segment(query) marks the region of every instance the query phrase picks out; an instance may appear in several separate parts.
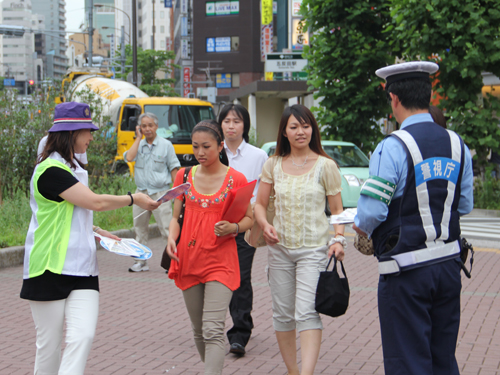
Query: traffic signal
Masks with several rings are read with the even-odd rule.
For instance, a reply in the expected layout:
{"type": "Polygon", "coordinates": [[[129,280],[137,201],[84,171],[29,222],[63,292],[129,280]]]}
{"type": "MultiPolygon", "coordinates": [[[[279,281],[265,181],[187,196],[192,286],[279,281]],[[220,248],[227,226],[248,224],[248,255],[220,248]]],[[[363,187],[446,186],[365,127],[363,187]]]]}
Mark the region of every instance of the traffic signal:
{"type": "Polygon", "coordinates": [[[31,79],[31,80],[28,81],[29,85],[32,86],[34,85],[35,81],[31,79]]]}

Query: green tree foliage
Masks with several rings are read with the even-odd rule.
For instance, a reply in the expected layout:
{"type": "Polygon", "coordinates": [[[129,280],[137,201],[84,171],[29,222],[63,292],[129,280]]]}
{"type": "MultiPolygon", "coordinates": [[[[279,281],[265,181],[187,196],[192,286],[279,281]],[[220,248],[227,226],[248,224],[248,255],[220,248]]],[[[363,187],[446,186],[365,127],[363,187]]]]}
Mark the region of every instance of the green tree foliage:
{"type": "Polygon", "coordinates": [[[365,151],[371,151],[382,136],[376,121],[386,116],[390,111],[380,80],[375,76],[375,70],[393,62],[394,58],[390,56],[390,48],[388,42],[391,33],[383,33],[383,27],[391,22],[388,3],[381,0],[352,1],[346,0],[303,0],[301,11],[306,21],[306,26],[312,34],[310,38],[310,47],[305,47],[305,56],[309,62],[309,83],[317,90],[316,97],[321,98],[321,108],[316,108],[319,125],[326,126],[323,135],[331,139],[349,141],[353,142],[365,151]]]}
{"type": "MultiPolygon", "coordinates": [[[[137,54],[137,71],[142,74],[142,83],[139,88],[145,92],[150,96],[179,96],[171,86],[176,82],[171,78],[158,78],[157,73],[161,72],[165,73],[165,77],[169,77],[173,67],[177,67],[177,65],[168,62],[175,59],[175,54],[171,51],[144,50],[138,47],[137,54]]],[[[131,66],[133,62],[132,49],[131,45],[126,45],[125,50],[126,64],[131,66]]],[[[126,75],[117,74],[118,78],[126,79],[126,75]]],[[[132,67],[126,68],[126,74],[132,71],[132,67]]],[[[121,58],[120,51],[117,51],[117,58],[121,58]]]]}
{"type": "MultiPolygon", "coordinates": [[[[30,182],[36,163],[38,143],[41,139],[53,125],[55,90],[49,90],[48,94],[37,93],[27,97],[19,97],[16,90],[1,90],[0,95],[0,147],[1,151],[0,156],[0,205],[3,197],[11,198],[21,194],[28,195],[30,182]]],[[[104,105],[99,95],[89,89],[79,93],[78,101],[88,103],[91,109],[93,123],[100,127],[99,131],[93,132],[94,139],[87,150],[88,162],[89,181],[93,188],[107,186],[110,168],[116,153],[117,142],[115,133],[109,125],[109,117],[103,114],[104,105]]]]}
{"type": "Polygon", "coordinates": [[[87,169],[89,176],[89,184],[95,187],[100,187],[106,180],[108,173],[111,169],[111,164],[117,152],[117,148],[116,133],[110,123],[110,116],[104,116],[105,104],[99,94],[89,88],[77,92],[75,99],[76,101],[88,104],[91,110],[92,120],[95,125],[99,127],[99,131],[93,132],[93,140],[90,144],[87,151],[88,164],[87,169]]]}
{"type": "Polygon", "coordinates": [[[30,180],[35,166],[38,143],[45,133],[52,125],[52,118],[54,105],[53,97],[48,97],[34,95],[27,98],[18,97],[17,90],[0,90],[0,148],[3,152],[0,152],[0,205],[2,202],[2,198],[14,196],[20,192],[28,194],[30,180]]]}
{"type": "Polygon", "coordinates": [[[500,134],[499,123],[495,116],[500,115],[500,99],[490,96],[480,100],[483,83],[481,73],[488,71],[500,77],[500,2],[496,0],[433,0],[427,1],[403,0],[393,0],[394,7],[392,12],[396,25],[393,35],[398,37],[393,48],[400,49],[400,53],[414,59],[418,56],[422,59],[436,61],[440,67],[438,78],[440,82],[436,92],[446,98],[441,101],[440,107],[446,110],[446,115],[453,127],[463,138],[470,148],[476,151],[476,158],[483,174],[489,152],[500,149],[500,134]]]}

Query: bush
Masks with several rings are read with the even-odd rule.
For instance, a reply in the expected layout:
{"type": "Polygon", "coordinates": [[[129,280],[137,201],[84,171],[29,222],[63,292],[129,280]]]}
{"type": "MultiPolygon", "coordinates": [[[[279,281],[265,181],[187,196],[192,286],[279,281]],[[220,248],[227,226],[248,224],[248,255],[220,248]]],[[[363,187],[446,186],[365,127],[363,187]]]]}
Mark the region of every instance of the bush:
{"type": "Polygon", "coordinates": [[[500,210],[500,180],[492,176],[493,167],[489,166],[486,170],[484,177],[484,181],[478,177],[474,183],[474,208],[487,209],[500,210]]]}
{"type": "MultiPolygon", "coordinates": [[[[5,199],[0,207],[0,223],[2,230],[0,233],[0,248],[12,246],[24,245],[32,214],[29,203],[29,199],[20,189],[15,195],[5,199]]],[[[102,212],[94,212],[94,217],[93,224],[110,231],[133,227],[132,207],[125,207],[117,210],[102,212]]],[[[90,180],[90,188],[97,194],[125,195],[128,191],[134,192],[136,188],[134,181],[130,177],[113,175],[99,179],[101,186],[97,186],[90,180]]]]}
{"type": "Polygon", "coordinates": [[[34,95],[29,99],[19,99],[16,91],[2,90],[0,94],[0,147],[1,151],[0,156],[0,205],[3,197],[18,197],[17,192],[22,192],[27,196],[29,192],[29,184],[35,166],[38,143],[45,133],[52,125],[54,103],[52,95],[48,98],[34,95]]]}

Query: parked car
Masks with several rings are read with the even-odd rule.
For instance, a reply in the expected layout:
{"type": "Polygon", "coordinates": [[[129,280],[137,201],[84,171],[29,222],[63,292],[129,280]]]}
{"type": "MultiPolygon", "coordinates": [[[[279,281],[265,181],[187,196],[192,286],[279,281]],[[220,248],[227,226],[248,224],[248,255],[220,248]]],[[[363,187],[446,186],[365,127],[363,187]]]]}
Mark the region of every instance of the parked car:
{"type": "MultiPolygon", "coordinates": [[[[357,207],[357,202],[359,198],[361,188],[365,181],[369,176],[369,159],[355,144],[348,142],[321,140],[322,146],[326,153],[336,161],[339,167],[342,178],[342,200],[344,208],[348,208],[357,207]]],[[[276,142],[269,142],[264,144],[261,148],[270,156],[275,153],[276,146],[276,142]]]]}

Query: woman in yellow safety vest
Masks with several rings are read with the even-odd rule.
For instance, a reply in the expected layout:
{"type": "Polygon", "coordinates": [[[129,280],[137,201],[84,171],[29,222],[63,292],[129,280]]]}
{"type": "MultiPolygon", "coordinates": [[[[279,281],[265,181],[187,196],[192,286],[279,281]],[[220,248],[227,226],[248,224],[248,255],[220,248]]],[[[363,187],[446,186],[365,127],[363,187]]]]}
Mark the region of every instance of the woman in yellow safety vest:
{"type": "Polygon", "coordinates": [[[88,174],[74,154],[84,153],[93,137],[91,132],[99,129],[92,122],[89,105],[81,103],[68,102],[55,106],[54,125],[50,130],[47,142],[35,168],[30,185],[30,202],[32,216],[26,240],[21,298],[29,300],[36,329],[36,345],[35,374],[60,374],[83,375],[86,362],[94,336],[98,315],[99,289],[96,247],[93,232],[119,240],[119,238],[93,225],[93,211],[107,211],[134,204],[149,210],[155,209],[159,204],[143,194],[131,194],[119,196],[94,194],[88,187],[88,174]],[[67,327],[65,350],[61,360],[61,347],[64,320],[67,327]]]}

